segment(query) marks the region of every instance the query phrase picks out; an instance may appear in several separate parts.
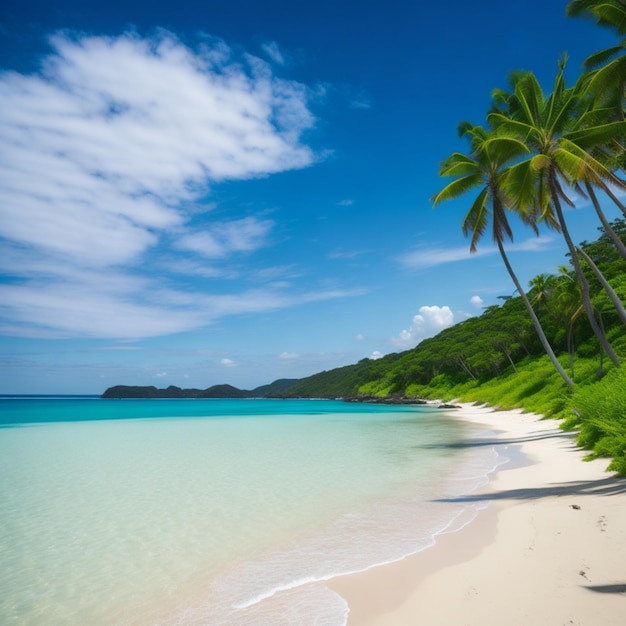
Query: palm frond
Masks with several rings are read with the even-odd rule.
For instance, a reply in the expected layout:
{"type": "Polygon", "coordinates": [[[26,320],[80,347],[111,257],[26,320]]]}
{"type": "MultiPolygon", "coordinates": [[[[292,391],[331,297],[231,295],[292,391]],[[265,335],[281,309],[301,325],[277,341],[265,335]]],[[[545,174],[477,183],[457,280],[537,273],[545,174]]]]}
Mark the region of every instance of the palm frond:
{"type": "Polygon", "coordinates": [[[533,126],[525,122],[512,119],[501,113],[494,113],[496,112],[488,114],[488,123],[494,128],[495,136],[501,136],[516,137],[525,140],[532,134],[533,126]]]}
{"type": "Polygon", "coordinates": [[[552,159],[548,156],[544,154],[536,154],[530,159],[529,164],[530,169],[531,173],[535,174],[542,170],[549,170],[552,163],[552,159]]]}
{"type": "Polygon", "coordinates": [[[533,124],[537,124],[540,120],[540,116],[541,112],[544,107],[544,96],[543,91],[535,75],[531,72],[518,73],[514,83],[514,96],[517,101],[524,116],[521,120],[533,124]]]}
{"type": "Polygon", "coordinates": [[[492,231],[492,238],[494,242],[503,241],[505,238],[513,242],[513,232],[507,217],[507,211],[506,207],[497,195],[493,200],[493,214],[492,218],[493,222],[492,231]]]}
{"type": "Polygon", "coordinates": [[[608,62],[616,56],[624,51],[623,45],[618,45],[596,52],[585,59],[583,66],[586,69],[592,69],[600,67],[608,62]]]}
{"type": "Polygon", "coordinates": [[[458,176],[472,174],[479,170],[479,166],[473,158],[464,154],[456,152],[452,154],[440,164],[439,172],[439,176],[458,176]]]}
{"type": "Polygon", "coordinates": [[[481,174],[475,174],[456,179],[447,185],[432,198],[433,207],[435,207],[442,202],[462,196],[470,190],[482,184],[483,180],[481,174]]]}
{"type": "Polygon", "coordinates": [[[490,213],[487,201],[489,194],[488,188],[486,186],[478,195],[472,205],[465,217],[462,223],[462,228],[463,232],[466,237],[471,233],[470,248],[470,252],[476,252],[478,242],[483,235],[489,222],[490,213]]]}
{"type": "Polygon", "coordinates": [[[622,0],[571,0],[566,9],[566,15],[573,17],[582,17],[595,20],[598,25],[614,29],[619,34],[624,34],[626,31],[626,3],[622,0]]]}
{"type": "Polygon", "coordinates": [[[524,142],[514,137],[493,135],[489,138],[484,140],[481,145],[476,148],[478,153],[484,152],[487,158],[494,163],[503,166],[513,160],[529,153],[531,151],[524,142]]]}
{"type": "Polygon", "coordinates": [[[568,133],[562,138],[576,144],[581,148],[588,151],[598,146],[606,145],[616,139],[623,144],[626,134],[626,121],[619,121],[583,128],[568,133]]]}
{"type": "Polygon", "coordinates": [[[531,167],[531,163],[532,159],[527,159],[510,167],[503,176],[503,186],[508,197],[513,199],[516,211],[527,211],[532,209],[536,206],[537,202],[536,176],[531,167]]]}

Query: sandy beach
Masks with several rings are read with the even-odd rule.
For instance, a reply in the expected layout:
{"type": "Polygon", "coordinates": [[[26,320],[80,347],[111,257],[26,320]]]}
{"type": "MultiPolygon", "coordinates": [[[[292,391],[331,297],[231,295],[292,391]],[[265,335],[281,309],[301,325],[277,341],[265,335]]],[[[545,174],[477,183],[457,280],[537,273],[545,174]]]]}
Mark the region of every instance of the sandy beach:
{"type": "Polygon", "coordinates": [[[606,472],[608,460],[582,461],[586,453],[577,447],[573,435],[558,429],[558,422],[518,411],[501,411],[465,404],[456,412],[457,418],[487,424],[498,431],[494,441],[511,460],[484,489],[470,495],[469,500],[490,502],[478,518],[460,530],[438,536],[435,546],[397,563],[333,580],[330,586],[347,600],[350,606],[348,626],[401,626],[422,624],[430,626],[561,625],[596,626],[621,626],[626,621],[626,481],[606,472]]]}

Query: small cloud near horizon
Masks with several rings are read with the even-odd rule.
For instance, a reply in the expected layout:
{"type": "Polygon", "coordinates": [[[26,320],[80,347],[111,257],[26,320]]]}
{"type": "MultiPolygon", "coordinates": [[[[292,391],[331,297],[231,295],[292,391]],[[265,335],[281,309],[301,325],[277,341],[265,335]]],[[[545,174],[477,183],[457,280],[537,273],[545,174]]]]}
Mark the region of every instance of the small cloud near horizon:
{"type": "Polygon", "coordinates": [[[284,352],[279,355],[281,359],[295,359],[299,357],[300,356],[296,353],[284,352]]]}
{"type": "Polygon", "coordinates": [[[225,367],[230,368],[236,367],[236,363],[232,360],[228,358],[223,358],[220,362],[221,365],[225,367]]]}
{"type": "Polygon", "coordinates": [[[413,318],[410,327],[401,331],[399,335],[391,339],[391,343],[399,347],[406,348],[412,347],[416,345],[422,340],[435,335],[445,328],[452,326],[455,322],[455,316],[451,309],[447,306],[435,306],[424,306],[420,307],[419,312],[413,318]]]}
{"type": "Polygon", "coordinates": [[[471,297],[470,301],[472,305],[476,308],[480,308],[482,307],[484,302],[480,296],[479,295],[475,295],[471,297]]]}

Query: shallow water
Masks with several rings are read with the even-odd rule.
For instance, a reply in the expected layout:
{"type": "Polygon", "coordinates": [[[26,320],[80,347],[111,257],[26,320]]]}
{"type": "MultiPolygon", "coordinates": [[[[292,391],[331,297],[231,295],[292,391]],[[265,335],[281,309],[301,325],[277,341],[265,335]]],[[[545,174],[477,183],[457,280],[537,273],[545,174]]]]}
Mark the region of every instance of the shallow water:
{"type": "Polygon", "coordinates": [[[477,488],[501,460],[491,446],[462,447],[449,445],[482,434],[478,427],[447,418],[444,412],[430,407],[394,407],[325,401],[221,400],[168,400],[2,399],[0,407],[0,535],[0,621],[4,624],[344,624],[348,609],[344,600],[323,584],[331,577],[399,559],[431,545],[436,534],[449,527],[466,523],[478,512],[469,505],[436,502],[477,488]]]}

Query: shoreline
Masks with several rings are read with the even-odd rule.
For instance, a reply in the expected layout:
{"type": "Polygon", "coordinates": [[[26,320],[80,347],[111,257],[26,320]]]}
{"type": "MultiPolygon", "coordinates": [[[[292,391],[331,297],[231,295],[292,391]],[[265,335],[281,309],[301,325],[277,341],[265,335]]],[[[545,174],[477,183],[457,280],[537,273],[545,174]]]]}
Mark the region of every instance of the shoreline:
{"type": "Polygon", "coordinates": [[[437,535],[435,545],[403,560],[355,574],[335,578],[326,584],[349,603],[348,626],[402,626],[420,623],[443,626],[500,626],[506,614],[506,624],[575,624],[581,626],[621,626],[626,612],[626,479],[618,479],[606,472],[607,458],[583,463],[586,452],[576,446],[574,436],[558,429],[559,422],[519,411],[500,411],[489,407],[455,403],[461,408],[448,414],[458,419],[486,425],[497,431],[492,443],[505,452],[509,446],[514,460],[499,467],[489,484],[462,499],[469,502],[486,502],[490,504],[462,529],[437,535]],[[528,461],[516,462],[520,454],[528,461]]]}

